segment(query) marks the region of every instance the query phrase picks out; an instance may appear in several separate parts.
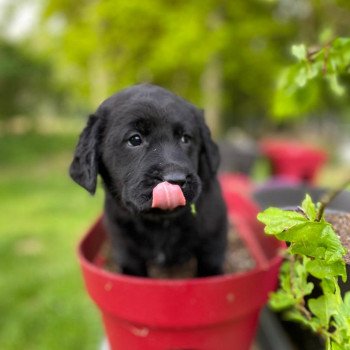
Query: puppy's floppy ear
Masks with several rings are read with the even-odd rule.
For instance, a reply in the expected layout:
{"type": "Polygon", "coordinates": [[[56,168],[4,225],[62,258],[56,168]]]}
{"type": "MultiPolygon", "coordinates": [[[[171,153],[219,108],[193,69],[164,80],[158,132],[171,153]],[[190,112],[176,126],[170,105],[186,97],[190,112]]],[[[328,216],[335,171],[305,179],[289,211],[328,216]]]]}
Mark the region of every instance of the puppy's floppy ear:
{"type": "Polygon", "coordinates": [[[220,161],[219,149],[212,139],[210,130],[209,129],[205,122],[204,115],[204,111],[197,109],[196,111],[197,121],[199,125],[200,130],[201,142],[201,146],[199,162],[199,175],[204,182],[209,181],[215,177],[219,167],[220,161]]]}
{"type": "Polygon", "coordinates": [[[91,115],[89,118],[86,126],[80,135],[78,143],[76,147],[74,157],[69,170],[70,175],[74,181],[80,185],[92,194],[95,194],[96,189],[98,169],[97,152],[97,144],[98,140],[100,119],[95,115],[91,115]]]}

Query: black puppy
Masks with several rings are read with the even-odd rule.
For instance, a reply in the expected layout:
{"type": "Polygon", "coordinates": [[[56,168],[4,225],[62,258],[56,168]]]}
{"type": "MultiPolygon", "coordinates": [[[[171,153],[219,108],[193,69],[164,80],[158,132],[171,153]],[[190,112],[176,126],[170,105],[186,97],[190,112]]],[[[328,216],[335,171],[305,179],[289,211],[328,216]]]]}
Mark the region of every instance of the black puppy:
{"type": "Polygon", "coordinates": [[[227,218],[225,206],[216,176],[219,163],[218,149],[212,140],[201,111],[183,99],[160,87],[147,84],[142,84],[124,90],[105,100],[90,118],[80,137],[70,169],[70,176],[93,195],[95,191],[98,173],[102,178],[105,190],[105,225],[110,237],[117,262],[123,273],[138,276],[147,276],[147,265],[151,263],[166,266],[180,264],[194,256],[197,261],[197,276],[217,275],[221,273],[226,245],[227,218]],[[164,184],[163,189],[158,189],[157,184],[164,184]]]}

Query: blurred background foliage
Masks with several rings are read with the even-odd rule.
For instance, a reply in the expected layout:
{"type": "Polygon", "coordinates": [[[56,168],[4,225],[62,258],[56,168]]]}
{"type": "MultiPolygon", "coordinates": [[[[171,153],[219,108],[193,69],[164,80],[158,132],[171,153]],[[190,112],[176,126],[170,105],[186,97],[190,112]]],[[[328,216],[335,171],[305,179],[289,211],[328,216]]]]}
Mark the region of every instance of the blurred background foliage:
{"type": "MultiPolygon", "coordinates": [[[[345,94],[332,94],[322,74],[292,97],[285,95],[276,80],[282,69],[295,62],[290,50],[292,45],[302,44],[311,49],[328,45],[336,38],[349,34],[350,3],[345,0],[261,0],[239,1],[213,0],[134,0],[130,1],[114,0],[78,0],[73,2],[61,0],[41,0],[35,24],[20,40],[11,41],[3,35],[1,39],[0,74],[1,104],[0,117],[4,119],[25,112],[37,113],[40,108],[46,113],[61,115],[83,115],[96,108],[103,99],[122,88],[140,82],[152,82],[170,89],[206,109],[208,122],[217,136],[232,125],[242,125],[256,132],[256,125],[273,127],[287,121],[313,114],[322,115],[332,113],[334,118],[348,118],[349,113],[345,94]]],[[[2,22],[10,21],[21,6],[22,0],[8,1],[7,11],[8,15],[2,22]]],[[[348,71],[344,68],[341,78],[344,89],[349,85],[348,71]]]]}
{"type": "MultiPolygon", "coordinates": [[[[277,132],[286,132],[294,138],[301,138],[322,143],[332,151],[343,144],[349,161],[350,110],[348,104],[350,48],[348,36],[350,32],[350,2],[345,0],[135,0],[0,0],[0,196],[1,200],[0,233],[1,276],[0,281],[0,349],[11,350],[97,349],[103,336],[98,313],[89,301],[82,284],[75,255],[76,242],[102,209],[102,190],[92,199],[69,179],[67,171],[78,134],[85,123],[86,117],[106,97],[124,87],[141,82],[150,82],[164,86],[205,109],[207,121],[216,137],[222,136],[238,126],[252,137],[265,137],[277,132]]],[[[329,163],[318,179],[319,184],[328,185],[343,181],[343,175],[350,169],[345,165],[329,163]]]]}

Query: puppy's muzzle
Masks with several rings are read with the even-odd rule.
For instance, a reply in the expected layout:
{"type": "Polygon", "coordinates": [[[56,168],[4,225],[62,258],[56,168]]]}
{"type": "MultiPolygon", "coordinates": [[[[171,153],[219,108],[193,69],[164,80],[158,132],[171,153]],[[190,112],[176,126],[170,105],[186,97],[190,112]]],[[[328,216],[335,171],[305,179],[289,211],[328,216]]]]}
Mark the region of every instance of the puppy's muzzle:
{"type": "Polygon", "coordinates": [[[183,172],[179,171],[174,171],[176,172],[170,172],[164,175],[163,176],[163,181],[176,185],[179,185],[180,187],[184,187],[189,179],[189,175],[187,175],[183,172]]]}

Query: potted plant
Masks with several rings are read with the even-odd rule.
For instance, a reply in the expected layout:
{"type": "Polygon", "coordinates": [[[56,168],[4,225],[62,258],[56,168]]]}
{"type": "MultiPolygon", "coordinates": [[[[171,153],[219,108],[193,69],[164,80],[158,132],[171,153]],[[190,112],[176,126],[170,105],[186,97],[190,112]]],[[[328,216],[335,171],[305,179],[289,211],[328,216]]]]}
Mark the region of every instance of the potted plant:
{"type": "Polygon", "coordinates": [[[255,204],[247,205],[248,198],[232,191],[225,192],[225,187],[223,190],[230,218],[234,224],[239,235],[256,262],[255,267],[248,272],[211,277],[170,280],[133,277],[109,272],[104,269],[101,257],[101,248],[106,238],[102,217],[91,227],[79,245],[79,258],[87,290],[90,295],[101,311],[109,343],[112,350],[121,349],[140,349],[144,350],[171,349],[194,349],[247,350],[251,348],[257,326],[260,311],[267,301],[269,292],[275,289],[278,271],[281,261],[280,250],[284,245],[276,240],[263,234],[263,227],[256,219],[257,209],[254,215],[241,215],[242,208],[253,208],[255,204]]]}
{"type": "MultiPolygon", "coordinates": [[[[325,208],[341,190],[336,190],[325,195],[316,206],[309,195],[306,196],[301,206],[295,209],[268,208],[257,217],[266,225],[265,232],[289,244],[285,261],[280,271],[280,289],[271,295],[270,304],[276,311],[283,311],[284,318],[298,323],[315,334],[313,345],[308,346],[304,344],[298,348],[307,349],[324,348],[328,350],[343,350],[350,349],[350,297],[349,286],[343,283],[347,281],[347,270],[349,270],[349,249],[348,230],[350,226],[350,216],[347,212],[333,211],[325,212],[325,208]]],[[[292,345],[288,341],[288,348],[292,345]]]]}
{"type": "Polygon", "coordinates": [[[273,177],[283,179],[286,181],[298,183],[303,182],[309,184],[314,184],[317,175],[327,159],[326,152],[311,145],[302,145],[302,144],[286,140],[270,139],[266,139],[261,142],[261,152],[270,162],[273,177]]]}

